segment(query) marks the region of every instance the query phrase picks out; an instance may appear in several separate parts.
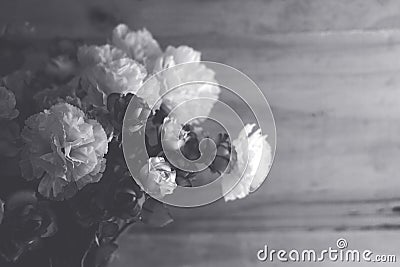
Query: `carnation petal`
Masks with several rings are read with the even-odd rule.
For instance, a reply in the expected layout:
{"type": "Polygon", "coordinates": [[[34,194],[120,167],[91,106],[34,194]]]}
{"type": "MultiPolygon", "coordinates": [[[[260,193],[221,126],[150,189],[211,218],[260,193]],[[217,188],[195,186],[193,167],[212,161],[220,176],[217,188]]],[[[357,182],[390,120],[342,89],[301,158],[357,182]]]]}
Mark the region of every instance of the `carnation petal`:
{"type": "Polygon", "coordinates": [[[143,83],[143,81],[147,75],[147,71],[143,65],[129,57],[125,52],[111,45],[93,46],[83,46],[78,49],[78,60],[82,68],[82,78],[87,81],[86,85],[87,85],[86,91],[87,95],[84,99],[84,101],[88,101],[98,99],[101,94],[102,105],[106,105],[107,96],[113,93],[118,93],[122,94],[131,93],[136,93],[143,83]]]}
{"type": "MultiPolygon", "coordinates": [[[[196,117],[207,117],[219,97],[220,89],[215,78],[215,72],[199,61],[201,60],[201,53],[187,46],[174,47],[170,46],[166,50],[156,61],[153,73],[159,73],[156,75],[159,81],[160,93],[163,97],[163,102],[171,111],[175,108],[186,101],[201,98],[207,98],[208,102],[202,101],[191,103],[190,110],[178,109],[174,111],[174,115],[180,123],[185,123],[189,120],[196,117]],[[190,84],[183,85],[181,84],[199,81],[203,83],[190,84]],[[184,65],[176,66],[184,63],[193,63],[184,65]],[[166,71],[162,70],[169,69],[166,71]]],[[[199,119],[201,122],[203,119],[199,119]]]]}
{"type": "Polygon", "coordinates": [[[62,103],[51,107],[50,109],[32,116],[26,121],[26,125],[21,134],[23,142],[25,143],[21,156],[21,160],[20,164],[23,177],[28,180],[36,179],[40,179],[39,188],[39,192],[45,196],[54,199],[62,199],[69,198],[88,183],[99,181],[104,171],[104,156],[108,150],[108,143],[106,134],[100,124],[96,120],[87,119],[83,111],[76,107],[66,103],[62,103]]]}
{"type": "Polygon", "coordinates": [[[172,194],[177,186],[175,179],[176,179],[176,172],[171,167],[168,162],[166,162],[164,158],[160,157],[151,157],[148,161],[142,168],[140,171],[140,180],[139,185],[141,188],[152,196],[159,199],[164,197],[169,194],[172,194]]]}
{"type": "Polygon", "coordinates": [[[112,43],[117,47],[126,53],[132,58],[140,62],[144,63],[148,60],[157,56],[161,54],[161,50],[158,43],[147,29],[143,29],[138,31],[131,31],[128,26],[124,24],[120,24],[113,30],[112,39],[112,43]]]}
{"type": "Polygon", "coordinates": [[[237,153],[237,162],[230,174],[225,174],[222,178],[222,190],[226,201],[244,198],[250,193],[258,189],[265,179],[270,169],[272,161],[272,156],[271,147],[266,140],[267,136],[262,134],[260,129],[253,131],[255,124],[249,124],[239,133],[239,137],[235,140],[232,143],[237,153]],[[240,176],[240,180],[235,185],[234,183],[240,176]]]}

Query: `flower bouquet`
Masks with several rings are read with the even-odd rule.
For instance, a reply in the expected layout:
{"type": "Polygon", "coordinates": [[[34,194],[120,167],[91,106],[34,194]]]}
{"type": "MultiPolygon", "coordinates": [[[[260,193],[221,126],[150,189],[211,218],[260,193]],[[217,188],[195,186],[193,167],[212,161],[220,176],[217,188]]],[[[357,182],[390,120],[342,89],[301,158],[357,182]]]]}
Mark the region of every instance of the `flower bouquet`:
{"type": "Polygon", "coordinates": [[[20,68],[2,77],[0,84],[0,153],[2,168],[0,186],[0,266],[17,266],[94,267],[107,266],[117,248],[117,239],[131,224],[142,223],[158,228],[173,222],[166,203],[172,204],[171,198],[182,188],[198,188],[212,183],[224,174],[217,188],[226,201],[242,198],[259,187],[267,175],[272,159],[271,149],[260,129],[255,129],[255,124],[246,125],[233,142],[227,133],[221,132],[214,136],[206,128],[206,117],[217,101],[221,90],[216,81],[214,71],[201,61],[200,53],[187,46],[167,47],[164,51],[148,30],[131,31],[126,25],[121,24],[114,29],[108,43],[103,45],[88,45],[76,40],[58,39],[51,42],[43,52],[31,48],[20,68]],[[196,169],[180,163],[181,157],[195,162],[208,148],[211,156],[196,165],[196,169]],[[189,109],[176,109],[180,104],[199,97],[208,100],[191,103],[189,109]],[[180,90],[172,90],[174,85],[201,79],[202,84],[190,84],[180,90]]]}

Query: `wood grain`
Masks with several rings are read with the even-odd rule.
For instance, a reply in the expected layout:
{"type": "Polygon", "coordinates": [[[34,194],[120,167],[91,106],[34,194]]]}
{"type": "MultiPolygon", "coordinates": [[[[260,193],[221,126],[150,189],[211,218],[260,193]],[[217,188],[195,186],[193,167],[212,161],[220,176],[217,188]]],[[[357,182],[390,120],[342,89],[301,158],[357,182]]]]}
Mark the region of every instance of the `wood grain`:
{"type": "MultiPolygon", "coordinates": [[[[155,230],[138,226],[120,240],[121,248],[114,266],[227,266],[240,267],[264,265],[257,262],[255,252],[265,244],[270,244],[276,248],[325,248],[334,244],[339,237],[346,237],[352,248],[367,248],[381,253],[398,255],[400,218],[394,211],[400,202],[400,180],[398,175],[400,154],[400,59],[400,4],[397,0],[279,1],[249,1],[233,0],[201,1],[197,0],[143,1],[121,0],[107,1],[16,0],[0,9],[0,23],[29,20],[37,27],[38,37],[49,38],[58,35],[93,39],[105,38],[111,28],[110,21],[124,21],[134,28],[146,27],[153,32],[163,46],[187,44],[203,52],[203,59],[225,63],[245,72],[257,83],[269,100],[276,120],[278,142],[275,161],[268,179],[261,189],[245,200],[226,204],[222,201],[196,209],[171,209],[177,223],[163,229],[155,230]],[[88,16],[93,6],[109,14],[104,24],[96,24],[88,16]]],[[[350,266],[326,262],[317,266],[350,266]]],[[[373,266],[397,266],[398,264],[380,264],[373,266]]],[[[267,266],[281,266],[277,262],[267,266]]]]}
{"type": "Polygon", "coordinates": [[[341,233],[323,230],[309,233],[300,231],[270,232],[239,232],[214,234],[214,233],[195,234],[191,233],[184,236],[178,235],[146,235],[140,234],[125,237],[122,249],[126,254],[130,253],[131,257],[124,257],[118,256],[114,260],[115,266],[162,266],[171,267],[175,266],[192,267],[227,267],[280,266],[298,266],[302,267],[317,266],[348,266],[398,266],[398,263],[362,263],[332,262],[327,261],[315,263],[303,262],[261,262],[257,260],[257,251],[266,245],[274,249],[285,249],[289,251],[295,248],[301,251],[305,249],[314,249],[318,251],[331,247],[336,249],[336,240],[340,237],[346,238],[349,242],[350,249],[359,249],[361,252],[366,249],[374,251],[374,255],[380,254],[391,255],[398,255],[398,250],[395,242],[387,242],[399,238],[399,232],[375,232],[356,231],[341,233]]]}
{"type": "Polygon", "coordinates": [[[73,37],[105,37],[108,33],[103,28],[93,24],[92,17],[88,16],[93,8],[102,10],[117,20],[123,21],[137,28],[146,27],[157,36],[186,36],[194,34],[207,34],[211,36],[217,34],[252,37],[262,36],[274,33],[336,31],[345,31],[357,29],[370,30],[392,29],[400,27],[400,7],[397,0],[284,0],[251,0],[247,1],[237,0],[169,0],[165,1],[151,0],[19,0],[9,1],[5,0],[0,3],[0,23],[7,23],[28,21],[37,26],[39,34],[45,37],[57,35],[63,35],[73,37]]]}
{"type": "MultiPolygon", "coordinates": [[[[172,226],[159,230],[140,228],[122,241],[126,248],[130,242],[138,242],[147,246],[138,248],[136,256],[147,250],[154,252],[148,257],[139,257],[139,265],[174,266],[256,266],[255,251],[266,242],[275,246],[323,248],[343,235],[357,248],[368,246],[378,251],[398,253],[395,249],[398,245],[397,236],[400,220],[393,210],[399,203],[399,180],[397,175],[400,150],[398,135],[400,131],[399,121],[400,87],[398,76],[400,50],[399,43],[400,33],[396,30],[378,31],[272,34],[260,40],[254,40],[220,37],[216,41],[194,36],[190,37],[191,43],[203,50],[206,59],[214,59],[241,69],[256,81],[270,101],[277,125],[278,141],[276,159],[268,179],[261,189],[245,200],[226,204],[221,201],[208,206],[190,210],[172,209],[177,222],[172,226]]],[[[397,266],[383,263],[375,266],[397,266]]],[[[325,262],[321,266],[329,266],[333,263],[325,262]]],[[[270,266],[281,266],[276,262],[270,266]]]]}

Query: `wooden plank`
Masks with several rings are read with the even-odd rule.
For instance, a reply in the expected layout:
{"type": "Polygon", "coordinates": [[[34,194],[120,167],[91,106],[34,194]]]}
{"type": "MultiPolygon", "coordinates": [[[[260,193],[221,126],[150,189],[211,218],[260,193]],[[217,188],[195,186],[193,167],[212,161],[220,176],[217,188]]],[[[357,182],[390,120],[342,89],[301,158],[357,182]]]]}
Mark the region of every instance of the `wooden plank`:
{"type": "MultiPolygon", "coordinates": [[[[163,1],[101,0],[72,1],[50,0],[15,0],[0,8],[0,22],[32,21],[38,30],[38,37],[47,38],[59,35],[97,39],[107,37],[111,26],[107,21],[125,21],[135,28],[148,27],[164,46],[188,44],[203,52],[204,59],[226,63],[243,71],[256,81],[270,101],[276,119],[278,134],[277,156],[268,181],[254,194],[245,200],[226,204],[222,201],[196,209],[171,209],[177,223],[157,231],[138,227],[122,238],[120,252],[114,266],[232,266],[236,267],[259,266],[254,253],[266,243],[278,248],[325,248],[332,245],[340,237],[346,237],[352,248],[367,248],[380,253],[397,253],[399,218],[392,208],[399,204],[398,162],[400,157],[399,133],[400,105],[400,34],[400,4],[397,0],[311,1],[302,0],[272,1],[253,0],[212,1],[180,0],[163,1]],[[93,7],[106,11],[106,23],[99,24],[88,16],[93,7]]],[[[318,266],[339,266],[328,262],[318,266]]],[[[281,266],[277,262],[268,266],[281,266]]],[[[372,266],[398,266],[392,264],[372,266]]],[[[306,263],[295,266],[310,266],[306,263]]]]}
{"type": "Polygon", "coordinates": [[[266,34],[311,31],[344,31],[356,29],[388,29],[399,28],[400,24],[399,14],[400,6],[397,0],[324,0],[288,0],[284,1],[276,0],[269,1],[259,0],[252,0],[248,1],[234,0],[227,1],[223,0],[204,1],[194,0],[170,0],[166,1],[148,0],[82,0],[15,0],[1,3],[0,14],[0,22],[17,22],[28,21],[37,26],[40,36],[48,36],[61,35],[73,37],[104,37],[108,34],[104,27],[92,23],[103,18],[106,22],[123,21],[137,28],[142,27],[148,27],[157,36],[186,36],[192,34],[207,34],[222,33],[233,36],[262,36],[266,34]],[[93,12],[93,8],[100,12],[93,12]]]}
{"type": "Polygon", "coordinates": [[[176,223],[160,229],[155,229],[142,225],[136,226],[131,233],[167,234],[208,233],[243,232],[273,232],[277,233],[288,231],[319,231],[323,230],[340,231],[381,230],[395,230],[400,229],[399,214],[396,210],[400,202],[399,200],[363,201],[322,201],[314,202],[310,201],[282,202],[263,202],[243,203],[239,206],[221,203],[213,204],[206,208],[188,209],[172,209],[176,223]]]}
{"type": "MultiPolygon", "coordinates": [[[[400,56],[400,34],[397,29],[364,31],[358,30],[345,31],[315,32],[318,28],[310,28],[311,32],[294,31],[286,34],[283,28],[261,34],[249,32],[240,36],[209,20],[199,26],[214,30],[213,35],[206,31],[190,32],[182,28],[178,10],[187,10],[190,19],[198,23],[199,16],[207,11],[224,13],[218,19],[232,20],[241,26],[242,21],[230,13],[242,6],[250,19],[258,20],[249,15],[258,7],[269,14],[273,9],[277,15],[282,7],[277,1],[265,2],[254,1],[247,6],[233,0],[225,12],[217,8],[225,5],[225,1],[205,2],[190,1],[179,4],[175,0],[167,4],[150,5],[154,2],[117,2],[121,6],[139,13],[137,19],[144,23],[166,28],[155,28],[154,33],[160,36],[161,44],[188,44],[203,52],[203,59],[226,63],[243,71],[253,78],[269,99],[274,112],[278,130],[278,144],[276,160],[267,184],[256,194],[261,202],[273,199],[330,199],[345,198],[368,199],[392,198],[398,196],[397,161],[400,151],[397,143],[399,110],[399,80],[396,75],[400,70],[400,61],[392,60],[400,56]],[[150,22],[145,17],[154,17],[151,12],[158,12],[159,18],[150,22]],[[171,24],[158,22],[169,19],[171,24]]],[[[74,23],[82,24],[81,29],[91,36],[97,36],[89,28],[93,26],[88,20],[85,8],[95,3],[85,1],[80,4],[65,4],[58,6],[53,2],[48,5],[57,14],[59,8],[64,6],[66,15],[76,9],[76,19],[62,22],[71,26],[64,25],[66,35],[75,36],[69,29],[75,29],[74,23]]],[[[57,23],[49,23],[50,17],[42,16],[43,6],[35,2],[26,3],[21,0],[6,6],[1,13],[12,7],[23,12],[17,16],[23,17],[27,9],[32,11],[30,15],[55,30],[62,30],[57,23]]],[[[388,1],[380,6],[379,1],[369,1],[368,8],[376,8],[377,15],[367,17],[373,20],[362,25],[373,25],[379,18],[390,17],[387,8],[394,8],[395,2],[388,1]]],[[[332,4],[320,5],[310,1],[310,8],[330,8],[332,4]]],[[[333,8],[333,13],[345,7],[338,4],[333,8]]],[[[55,32],[45,31],[44,36],[50,37],[55,32]]],[[[361,28],[349,22],[348,27],[361,28]]],[[[295,5],[289,0],[286,6],[295,5]]],[[[104,7],[104,3],[99,1],[98,6],[104,7]]],[[[1,18],[7,20],[6,14],[1,18]]],[[[189,22],[187,27],[193,29],[189,22]]]]}
{"type": "MultiPolygon", "coordinates": [[[[399,62],[393,59],[399,57],[399,33],[395,31],[378,31],[374,32],[357,32],[286,34],[274,34],[259,40],[229,39],[221,36],[213,40],[192,36],[193,44],[203,48],[206,59],[219,57],[219,61],[235,66],[249,74],[259,85],[271,101],[278,129],[278,143],[276,160],[268,180],[259,191],[245,200],[226,204],[221,201],[205,207],[190,210],[172,209],[177,222],[169,227],[159,230],[139,228],[120,242],[125,247],[136,242],[142,247],[128,249],[132,255],[141,255],[148,251],[152,251],[151,257],[141,256],[137,259],[139,265],[191,266],[263,266],[254,259],[255,250],[263,243],[274,243],[279,247],[305,248],[314,247],[322,249],[344,235],[356,247],[369,247],[382,253],[397,253],[399,218],[391,209],[398,204],[397,160],[400,154],[397,135],[400,129],[397,123],[400,114],[399,105],[400,85],[396,75],[400,70],[399,62]]],[[[373,266],[397,266],[396,264],[384,263],[373,266]]],[[[335,264],[327,262],[319,266],[331,266],[335,264]]],[[[125,265],[122,251],[119,260],[125,265]]],[[[296,266],[310,266],[307,262],[296,266]]],[[[354,265],[341,263],[340,267],[354,265]]],[[[278,262],[268,265],[281,266],[278,262]]],[[[361,266],[370,266],[362,262],[361,266]]]]}
{"type": "Polygon", "coordinates": [[[121,242],[121,249],[112,263],[115,267],[138,266],[191,267],[242,267],[265,266],[299,266],[303,267],[314,266],[386,266],[391,267],[398,266],[398,262],[394,263],[369,263],[363,262],[359,263],[333,262],[328,261],[315,263],[304,262],[294,263],[283,263],[278,261],[270,262],[261,262],[257,260],[256,252],[266,245],[276,250],[283,249],[289,250],[296,249],[301,251],[305,249],[312,249],[319,251],[330,247],[335,248],[337,239],[344,238],[348,241],[349,249],[370,250],[376,255],[380,254],[387,255],[396,255],[399,261],[398,242],[400,236],[399,232],[386,232],[376,231],[362,232],[356,231],[345,233],[340,233],[329,231],[307,232],[292,231],[276,233],[240,232],[221,233],[217,235],[213,233],[188,233],[184,235],[151,235],[141,234],[126,236],[121,242]]]}
{"type": "Polygon", "coordinates": [[[396,122],[400,115],[400,85],[397,77],[400,70],[399,61],[392,59],[400,57],[399,35],[398,31],[336,33],[324,34],[319,33],[307,34],[271,35],[268,40],[260,41],[252,40],[248,44],[241,40],[237,41],[240,45],[230,43],[230,39],[218,41],[222,46],[211,46],[212,41],[201,41],[197,38],[198,47],[203,47],[205,59],[214,59],[238,68],[249,74],[256,82],[270,100],[277,124],[278,140],[276,159],[268,180],[260,191],[256,193],[260,201],[295,199],[335,199],[348,198],[352,199],[389,198],[398,197],[399,180],[396,175],[397,171],[397,159],[400,154],[397,135],[400,129],[396,122]]]}

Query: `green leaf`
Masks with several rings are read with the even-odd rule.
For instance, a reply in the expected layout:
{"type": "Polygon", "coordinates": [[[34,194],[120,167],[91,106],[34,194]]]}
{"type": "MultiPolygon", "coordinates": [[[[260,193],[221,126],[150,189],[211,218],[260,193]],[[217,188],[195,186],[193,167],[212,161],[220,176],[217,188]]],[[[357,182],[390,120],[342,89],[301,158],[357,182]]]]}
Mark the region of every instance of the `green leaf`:
{"type": "Polygon", "coordinates": [[[154,199],[150,198],[144,202],[142,209],[141,217],[143,222],[149,225],[156,227],[163,227],[172,222],[173,222],[173,220],[166,206],[162,203],[154,199]]]}
{"type": "Polygon", "coordinates": [[[118,246],[117,244],[113,243],[107,243],[109,244],[105,244],[98,248],[95,257],[95,266],[98,267],[103,267],[107,266],[107,265],[110,260],[113,253],[117,250],[118,246]]]}
{"type": "Polygon", "coordinates": [[[85,255],[82,261],[81,266],[82,267],[107,267],[108,264],[113,254],[117,249],[118,245],[114,243],[108,243],[104,244],[100,245],[102,246],[97,246],[90,248],[88,252],[85,255]]]}
{"type": "Polygon", "coordinates": [[[12,210],[20,208],[30,204],[36,204],[38,200],[34,191],[30,190],[22,190],[12,194],[6,201],[7,201],[7,207],[6,205],[7,211],[12,210]]]}

